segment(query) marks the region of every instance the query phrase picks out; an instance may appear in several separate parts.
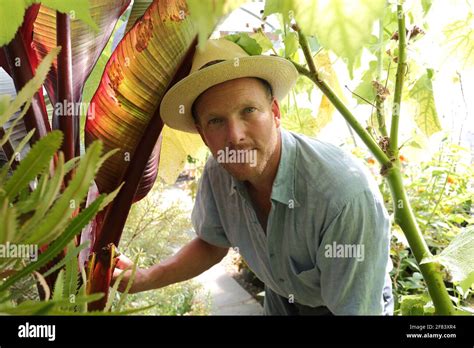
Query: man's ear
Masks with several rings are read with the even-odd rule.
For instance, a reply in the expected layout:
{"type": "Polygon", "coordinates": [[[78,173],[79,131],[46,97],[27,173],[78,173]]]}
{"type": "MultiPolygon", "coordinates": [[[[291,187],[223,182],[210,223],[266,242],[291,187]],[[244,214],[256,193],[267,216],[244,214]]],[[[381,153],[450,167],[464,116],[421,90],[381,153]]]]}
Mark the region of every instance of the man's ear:
{"type": "Polygon", "coordinates": [[[275,121],[276,127],[279,128],[281,123],[281,115],[278,100],[274,97],[273,97],[271,106],[272,110],[273,117],[275,121]]]}

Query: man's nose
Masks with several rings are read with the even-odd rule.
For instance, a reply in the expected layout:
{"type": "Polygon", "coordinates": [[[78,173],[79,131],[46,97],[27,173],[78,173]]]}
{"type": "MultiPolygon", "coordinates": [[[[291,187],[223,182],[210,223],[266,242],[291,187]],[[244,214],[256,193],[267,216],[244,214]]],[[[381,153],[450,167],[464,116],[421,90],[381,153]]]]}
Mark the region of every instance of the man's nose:
{"type": "Polygon", "coordinates": [[[234,119],[230,119],[227,124],[228,125],[227,130],[227,140],[230,146],[235,146],[239,144],[245,140],[245,125],[239,120],[234,119]]]}

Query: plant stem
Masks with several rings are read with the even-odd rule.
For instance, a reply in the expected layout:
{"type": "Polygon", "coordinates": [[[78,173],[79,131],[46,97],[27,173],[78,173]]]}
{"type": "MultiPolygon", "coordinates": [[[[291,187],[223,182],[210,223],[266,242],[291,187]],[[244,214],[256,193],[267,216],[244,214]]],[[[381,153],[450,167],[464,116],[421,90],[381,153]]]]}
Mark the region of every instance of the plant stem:
{"type": "Polygon", "coordinates": [[[406,63],[406,39],[405,16],[403,12],[403,7],[400,2],[397,6],[398,28],[398,39],[399,43],[398,48],[398,55],[396,79],[394,98],[393,104],[392,117],[390,136],[390,155],[396,158],[398,157],[398,146],[399,120],[401,105],[402,89],[403,87],[406,63]]]}
{"type": "MultiPolygon", "coordinates": [[[[54,107],[55,113],[58,117],[59,129],[64,133],[64,140],[60,149],[63,151],[66,162],[73,158],[75,154],[74,133],[74,128],[73,121],[76,116],[74,113],[75,107],[70,107],[74,102],[72,83],[72,59],[71,50],[70,27],[70,20],[68,15],[57,11],[56,15],[57,35],[57,45],[62,47],[58,57],[57,68],[57,99],[58,103],[54,107]],[[58,113],[62,108],[62,114],[58,113]]],[[[71,180],[73,173],[72,171],[65,176],[65,184],[71,180]]]]}
{"type": "MultiPolygon", "coordinates": [[[[379,37],[378,42],[379,48],[377,54],[377,80],[379,84],[381,84],[383,65],[383,54],[384,52],[382,48],[383,44],[383,19],[379,19],[379,37]]],[[[383,109],[383,101],[381,97],[377,93],[376,100],[376,111],[378,127],[380,133],[383,137],[387,137],[388,133],[386,128],[385,117],[383,109]]]]}
{"type": "MultiPolygon", "coordinates": [[[[18,93],[34,76],[33,69],[29,57],[27,49],[20,30],[18,30],[13,40],[7,45],[3,47],[6,59],[10,69],[11,75],[18,93]]],[[[24,119],[25,126],[27,131],[36,130],[30,142],[31,145],[51,131],[41,89],[33,97],[31,106],[26,113],[24,119]]]]}
{"type": "Polygon", "coordinates": [[[374,140],[363,126],[359,123],[355,117],[327,83],[320,78],[311,55],[308,43],[306,38],[299,28],[295,26],[299,36],[299,41],[305,55],[308,64],[309,70],[302,66],[292,61],[293,65],[295,66],[299,73],[307,77],[313,81],[326,96],[346,120],[363,141],[374,155],[381,165],[389,167],[391,166],[391,161],[374,140]]]}
{"type": "MultiPolygon", "coordinates": [[[[383,173],[389,185],[393,200],[395,215],[395,221],[402,229],[407,239],[411,249],[419,265],[420,270],[427,285],[429,293],[433,301],[437,314],[452,315],[455,311],[437,264],[432,262],[420,264],[424,257],[430,256],[431,254],[419,228],[414,215],[404,187],[398,157],[394,157],[393,163],[372,138],[368,132],[363,128],[344,104],[326,83],[320,79],[310,53],[307,40],[296,24],[293,28],[298,32],[300,44],[308,64],[309,70],[293,62],[298,71],[312,80],[328,98],[360,137],[381,164],[383,173]]],[[[400,67],[404,65],[404,51],[402,47],[401,59],[397,73],[397,86],[395,99],[400,104],[404,70],[400,67]]],[[[391,136],[395,135],[395,153],[398,153],[397,141],[398,131],[398,112],[392,123],[391,136]]],[[[403,29],[403,37],[405,36],[404,21],[399,18],[399,24],[403,29]]],[[[399,112],[399,106],[395,111],[399,112]]],[[[399,5],[399,12],[402,6],[399,5]]],[[[391,147],[390,152],[394,153],[391,147]]],[[[392,141],[389,146],[393,146],[392,141]]]]}
{"type": "Polygon", "coordinates": [[[402,229],[408,241],[411,250],[420,268],[420,270],[426,283],[437,314],[448,315],[454,315],[455,311],[441,275],[438,264],[430,262],[421,264],[422,259],[431,255],[427,245],[423,238],[405,191],[402,178],[398,164],[389,169],[386,177],[390,188],[394,204],[395,216],[395,221],[402,229]]]}

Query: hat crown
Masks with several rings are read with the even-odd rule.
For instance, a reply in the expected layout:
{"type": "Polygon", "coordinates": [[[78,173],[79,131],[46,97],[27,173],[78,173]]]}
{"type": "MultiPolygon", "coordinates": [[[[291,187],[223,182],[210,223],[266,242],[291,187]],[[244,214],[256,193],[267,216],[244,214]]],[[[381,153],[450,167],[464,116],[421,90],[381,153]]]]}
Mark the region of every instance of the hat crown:
{"type": "Polygon", "coordinates": [[[197,71],[213,62],[225,60],[232,60],[236,58],[248,57],[249,56],[240,46],[233,42],[229,40],[225,39],[215,39],[207,41],[203,49],[197,48],[194,56],[192,65],[190,73],[191,74],[197,71]]]}

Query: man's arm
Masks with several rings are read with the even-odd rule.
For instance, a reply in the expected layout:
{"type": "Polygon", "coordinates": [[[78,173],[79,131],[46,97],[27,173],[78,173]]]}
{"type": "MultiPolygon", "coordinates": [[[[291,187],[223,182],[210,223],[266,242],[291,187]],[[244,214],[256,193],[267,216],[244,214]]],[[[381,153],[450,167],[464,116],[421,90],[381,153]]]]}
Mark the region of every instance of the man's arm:
{"type": "Polygon", "coordinates": [[[390,259],[389,254],[390,236],[389,232],[390,222],[381,199],[369,190],[364,190],[350,199],[329,225],[325,232],[318,251],[318,266],[321,272],[321,294],[326,305],[335,315],[382,315],[384,310],[383,293],[390,259]]]}
{"type": "MultiPolygon", "coordinates": [[[[134,281],[129,293],[134,293],[163,287],[175,283],[190,279],[200,274],[219,262],[228,253],[228,248],[219,247],[212,245],[197,237],[183,247],[174,255],[168,259],[147,269],[137,269],[134,281]]],[[[122,255],[120,257],[113,275],[113,283],[122,271],[122,270],[133,265],[130,259],[122,255]]],[[[131,272],[129,269],[125,274],[119,286],[119,291],[124,291],[130,278],[131,272]]]]}

